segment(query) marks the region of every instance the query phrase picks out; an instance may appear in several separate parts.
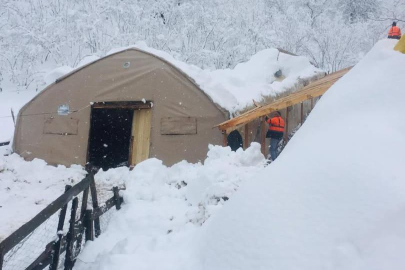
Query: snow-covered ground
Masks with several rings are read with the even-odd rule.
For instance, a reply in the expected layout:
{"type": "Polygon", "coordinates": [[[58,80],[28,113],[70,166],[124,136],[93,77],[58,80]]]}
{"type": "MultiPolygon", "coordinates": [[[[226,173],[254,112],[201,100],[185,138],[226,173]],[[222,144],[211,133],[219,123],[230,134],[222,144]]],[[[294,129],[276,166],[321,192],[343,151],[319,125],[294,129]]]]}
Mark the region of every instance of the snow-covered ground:
{"type": "MultiPolygon", "coordinates": [[[[384,39],[353,70],[328,91],[277,160],[263,170],[259,154],[229,153],[229,157],[215,153],[230,151],[220,147],[212,149],[204,166],[181,163],[167,169],[158,160],[149,160],[124,175],[128,188],[125,193],[126,204],[121,211],[116,213],[106,232],[96,241],[88,243],[74,268],[79,270],[100,269],[216,269],[220,270],[255,269],[403,269],[405,262],[403,251],[405,247],[405,177],[403,171],[405,156],[404,91],[405,55],[392,51],[395,41],[384,39]],[[240,187],[231,198],[230,181],[240,187]],[[231,199],[222,206],[225,195],[231,199]]],[[[248,151],[259,152],[259,145],[254,145],[248,151]]]]}
{"type": "Polygon", "coordinates": [[[13,232],[26,222],[36,215],[50,203],[58,197],[63,194],[65,185],[74,185],[84,178],[85,172],[80,166],[73,166],[69,168],[62,166],[55,167],[49,166],[42,160],[35,159],[31,162],[26,162],[19,156],[15,154],[4,156],[10,152],[9,147],[0,147],[0,241],[13,232]]]}
{"type": "Polygon", "coordinates": [[[278,159],[262,172],[261,176],[246,183],[228,203],[209,223],[199,243],[200,265],[202,269],[346,269],[405,269],[405,180],[404,168],[405,154],[405,128],[404,115],[405,55],[392,50],[397,41],[383,40],[378,43],[368,55],[324,95],[303,126],[294,136],[278,159]]]}
{"type": "MultiPolygon", "coordinates": [[[[294,87],[300,85],[301,81],[306,79],[310,79],[314,77],[323,76],[323,72],[312,65],[306,57],[293,56],[281,53],[276,49],[267,49],[259,52],[253,56],[248,62],[238,64],[234,69],[214,70],[204,70],[200,68],[175,59],[173,56],[165,52],[148,47],[144,42],[139,42],[134,45],[126,48],[135,47],[156,55],[168,61],[178,67],[196,81],[200,86],[212,99],[215,102],[232,114],[243,109],[247,106],[253,106],[253,99],[259,102],[265,97],[275,96],[287,90],[294,90],[294,87]],[[282,75],[286,77],[283,81],[277,81],[274,75],[278,70],[282,70],[282,75]]],[[[9,141],[13,135],[14,127],[11,115],[11,108],[17,114],[19,109],[39,92],[30,90],[24,91],[12,91],[10,86],[0,94],[0,142],[9,141]]],[[[43,79],[44,83],[43,88],[52,83],[58,78],[70,72],[73,68],[66,66],[61,66],[42,73],[44,73],[43,79]]],[[[98,59],[98,56],[88,56],[81,60],[75,68],[79,68],[89,63],[98,59]]],[[[123,48],[119,48],[109,51],[107,55],[125,49],[123,48]]]]}
{"type": "MultiPolygon", "coordinates": [[[[222,205],[237,189],[243,180],[263,169],[265,160],[260,151],[260,145],[255,143],[245,151],[241,149],[236,153],[227,148],[216,146],[211,146],[204,164],[191,164],[184,161],[170,167],[165,167],[160,160],[152,159],[138,165],[132,172],[126,167],[109,170],[105,172],[101,171],[95,176],[98,191],[111,190],[112,186],[125,184],[128,190],[124,192],[126,204],[132,203],[143,207],[128,210],[135,215],[144,215],[145,223],[152,222],[162,223],[164,234],[169,230],[181,231],[178,227],[186,227],[191,224],[193,228],[200,225],[222,205]],[[176,221],[165,224],[167,215],[176,215],[176,221]],[[166,210],[159,209],[160,205],[164,206],[166,210]],[[171,207],[175,212],[171,213],[171,207]]],[[[4,155],[10,152],[9,147],[0,147],[0,218],[6,222],[0,222],[0,241],[34,216],[51,202],[63,193],[64,187],[68,184],[73,185],[85,177],[85,172],[82,167],[73,165],[70,169],[63,166],[54,167],[46,165],[44,161],[36,159],[30,162],[25,162],[18,154],[4,155]]]]}

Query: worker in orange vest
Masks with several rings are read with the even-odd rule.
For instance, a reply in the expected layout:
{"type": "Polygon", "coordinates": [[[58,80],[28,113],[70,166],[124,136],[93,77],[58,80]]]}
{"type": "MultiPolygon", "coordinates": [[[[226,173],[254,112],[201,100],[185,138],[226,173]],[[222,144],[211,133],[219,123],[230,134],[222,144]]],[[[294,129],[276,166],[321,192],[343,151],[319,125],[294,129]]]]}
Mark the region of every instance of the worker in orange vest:
{"type": "Polygon", "coordinates": [[[394,22],[393,21],[392,26],[389,31],[388,38],[391,39],[398,39],[398,40],[400,39],[402,34],[401,35],[401,31],[400,28],[396,26],[396,22],[394,22]]]}
{"type": "Polygon", "coordinates": [[[278,146],[284,134],[285,123],[281,115],[280,111],[276,111],[273,117],[269,118],[265,118],[266,121],[269,125],[269,129],[267,132],[266,137],[271,139],[270,140],[270,145],[269,150],[272,161],[273,161],[277,158],[278,154],[278,146]]]}

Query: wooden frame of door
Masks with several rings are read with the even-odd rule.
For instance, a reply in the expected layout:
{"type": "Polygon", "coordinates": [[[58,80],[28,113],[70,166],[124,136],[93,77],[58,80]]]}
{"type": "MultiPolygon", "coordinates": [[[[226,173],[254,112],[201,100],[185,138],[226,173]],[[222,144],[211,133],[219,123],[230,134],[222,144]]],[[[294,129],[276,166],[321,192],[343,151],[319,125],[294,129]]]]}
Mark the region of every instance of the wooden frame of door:
{"type": "MultiPolygon", "coordinates": [[[[143,110],[150,110],[152,107],[152,101],[148,101],[142,102],[144,101],[112,101],[98,102],[94,102],[91,107],[90,116],[90,122],[91,124],[92,113],[93,109],[129,109],[134,111],[143,110]]],[[[90,155],[89,151],[90,151],[91,128],[91,125],[89,124],[88,142],[87,146],[86,159],[86,164],[88,164],[90,155]]],[[[133,151],[134,147],[133,142],[133,136],[131,135],[130,147],[129,152],[129,158],[128,163],[130,167],[133,167],[132,162],[133,151]]],[[[133,129],[133,123],[131,129],[133,129]]]]}

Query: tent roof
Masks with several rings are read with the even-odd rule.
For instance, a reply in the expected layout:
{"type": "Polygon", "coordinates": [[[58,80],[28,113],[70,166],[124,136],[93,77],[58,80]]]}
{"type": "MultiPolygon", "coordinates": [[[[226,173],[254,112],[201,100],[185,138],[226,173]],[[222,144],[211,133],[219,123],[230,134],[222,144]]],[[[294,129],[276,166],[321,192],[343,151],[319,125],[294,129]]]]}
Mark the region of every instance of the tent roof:
{"type": "Polygon", "coordinates": [[[217,127],[222,130],[226,130],[235,128],[237,126],[245,124],[250,122],[258,118],[266,115],[274,111],[283,109],[288,107],[302,102],[306,100],[320,96],[324,94],[333,84],[347,73],[352,67],[350,67],[330,74],[318,80],[311,83],[299,91],[277,100],[269,104],[262,106],[257,107],[239,116],[224,122],[216,126],[217,127]]]}

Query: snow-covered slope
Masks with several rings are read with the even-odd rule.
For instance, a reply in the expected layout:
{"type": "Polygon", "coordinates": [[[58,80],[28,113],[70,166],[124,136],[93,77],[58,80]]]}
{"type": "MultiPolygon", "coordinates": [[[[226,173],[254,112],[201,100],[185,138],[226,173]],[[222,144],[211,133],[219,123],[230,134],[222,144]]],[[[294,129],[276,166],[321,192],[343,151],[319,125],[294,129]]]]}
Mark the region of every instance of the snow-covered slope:
{"type": "Polygon", "coordinates": [[[405,154],[405,90],[405,55],[391,50],[397,41],[383,40],[377,44],[367,56],[325,94],[303,126],[295,135],[278,159],[262,172],[260,177],[251,180],[238,191],[221,211],[209,223],[201,238],[200,259],[199,265],[204,269],[216,270],[236,269],[346,269],[403,269],[405,265],[405,178],[404,170],[405,154]]]}

